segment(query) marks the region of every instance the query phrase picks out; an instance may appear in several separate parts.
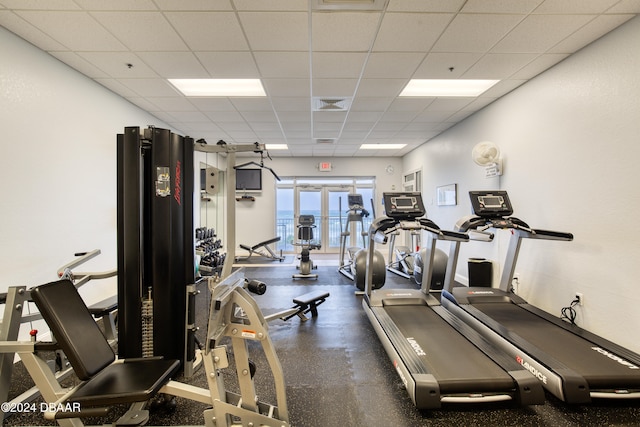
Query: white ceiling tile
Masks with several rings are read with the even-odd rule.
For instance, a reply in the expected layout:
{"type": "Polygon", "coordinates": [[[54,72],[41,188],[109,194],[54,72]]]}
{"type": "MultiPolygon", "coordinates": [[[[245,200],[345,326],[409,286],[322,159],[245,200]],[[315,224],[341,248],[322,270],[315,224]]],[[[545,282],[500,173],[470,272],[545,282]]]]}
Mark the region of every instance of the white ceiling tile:
{"type": "Polygon", "coordinates": [[[308,51],[308,16],[306,12],[238,12],[242,26],[250,45],[253,50],[276,51],[308,51]]]}
{"type": "Polygon", "coordinates": [[[217,123],[236,122],[244,122],[244,119],[241,114],[236,111],[214,111],[210,112],[205,112],[206,116],[208,117],[217,123]]]}
{"type": "Polygon", "coordinates": [[[612,13],[616,14],[620,13],[625,14],[635,14],[640,13],[640,0],[622,0],[606,11],[608,13],[612,13]]]}
{"type": "MultiPolygon", "coordinates": [[[[408,79],[400,79],[391,78],[387,79],[362,79],[358,88],[357,96],[362,97],[375,97],[386,96],[394,98],[400,93],[408,81],[408,79]]],[[[393,101],[389,98],[389,102],[393,101]]]]}
{"type": "Polygon", "coordinates": [[[306,112],[308,118],[311,110],[311,98],[307,96],[308,97],[280,97],[272,96],[271,99],[274,109],[278,112],[292,111],[301,112],[306,112]]]}
{"type": "Polygon", "coordinates": [[[127,48],[104,28],[97,24],[93,17],[86,12],[60,11],[53,13],[38,11],[20,11],[16,13],[31,24],[37,27],[46,34],[60,43],[69,49],[77,51],[123,51],[127,48]],[[74,31],[68,31],[71,27],[74,31]]]}
{"type": "Polygon", "coordinates": [[[423,53],[416,53],[402,52],[394,53],[386,52],[382,53],[373,53],[369,56],[363,77],[366,78],[384,78],[390,75],[397,77],[403,77],[410,78],[414,73],[425,56],[423,53]]]}
{"type": "Polygon", "coordinates": [[[525,80],[530,79],[560,62],[570,55],[567,54],[542,54],[509,77],[512,79],[518,79],[525,80]]]}
{"type": "MultiPolygon", "coordinates": [[[[191,52],[141,52],[137,55],[160,76],[166,78],[209,78],[210,74],[202,65],[196,56],[191,52]]],[[[138,67],[134,63],[134,68],[138,67]]]]}
{"type": "Polygon", "coordinates": [[[314,51],[338,51],[365,52],[369,51],[376,32],[381,14],[368,12],[343,12],[337,13],[315,12],[312,15],[312,47],[314,51]]]}
{"type": "Polygon", "coordinates": [[[467,0],[394,0],[389,3],[387,10],[389,11],[414,12],[428,12],[433,13],[440,12],[458,12],[467,0]]]}
{"type": "Polygon", "coordinates": [[[310,92],[309,81],[306,79],[263,79],[262,82],[269,96],[278,97],[310,97],[310,92]]]}
{"type": "Polygon", "coordinates": [[[408,112],[419,112],[424,110],[428,106],[435,101],[436,98],[430,97],[402,97],[394,100],[391,104],[388,109],[389,111],[408,112]]]}
{"type": "Polygon", "coordinates": [[[95,78],[94,80],[98,83],[115,93],[121,96],[126,98],[135,97],[139,97],[142,95],[137,93],[117,80],[109,78],[95,78]]]}
{"type": "Polygon", "coordinates": [[[265,78],[308,78],[310,74],[310,68],[309,63],[310,61],[308,52],[257,52],[254,54],[257,67],[261,76],[265,78]]]}
{"type": "Polygon", "coordinates": [[[619,1],[617,0],[545,0],[540,6],[533,11],[533,13],[538,14],[597,14],[602,13],[619,1]]]}
{"type": "Polygon", "coordinates": [[[78,55],[86,61],[101,70],[109,76],[116,78],[155,78],[159,77],[157,73],[143,62],[134,54],[130,52],[80,52],[78,55]],[[126,64],[132,64],[131,68],[126,64]]]}
{"type": "Polygon", "coordinates": [[[229,98],[201,98],[197,97],[195,98],[191,98],[191,103],[197,107],[201,111],[206,112],[227,111],[235,109],[229,98]]]}
{"type": "Polygon", "coordinates": [[[65,10],[78,10],[79,6],[72,0],[32,0],[28,1],[22,0],[2,0],[0,3],[4,7],[13,9],[50,10],[54,10],[58,11],[65,10]]]}
{"type": "Polygon", "coordinates": [[[81,55],[69,51],[59,52],[49,52],[50,54],[74,69],[91,78],[108,78],[109,75],[86,60],[81,57],[81,55]]]}
{"type": "Polygon", "coordinates": [[[492,48],[490,52],[499,53],[523,53],[527,52],[540,53],[546,52],[567,37],[594,18],[594,15],[531,15],[522,22],[509,34],[492,48]]]}
{"type": "Polygon", "coordinates": [[[111,0],[107,1],[101,0],[75,0],[76,3],[85,10],[91,10],[95,11],[100,10],[116,10],[123,11],[127,10],[132,11],[145,11],[158,10],[152,0],[111,0]]]}
{"type": "Polygon", "coordinates": [[[363,68],[367,55],[361,52],[314,52],[312,56],[312,66],[313,78],[358,78],[362,75],[363,68]]]}
{"type": "Polygon", "coordinates": [[[543,2],[543,0],[520,0],[516,1],[512,0],[467,0],[464,5],[461,12],[466,13],[480,13],[487,14],[491,13],[500,14],[527,14],[531,12],[543,2]]]}
{"type": "Polygon", "coordinates": [[[396,123],[400,123],[405,124],[411,121],[420,111],[415,111],[411,112],[405,111],[391,111],[387,110],[382,117],[378,123],[379,124],[382,122],[387,123],[391,122],[396,123]]]}
{"type": "Polygon", "coordinates": [[[166,12],[165,15],[174,28],[192,51],[247,51],[248,47],[241,28],[233,12],[166,12]]]}
{"type": "Polygon", "coordinates": [[[164,79],[128,79],[123,79],[117,80],[138,95],[151,97],[174,96],[179,93],[172,87],[169,82],[164,79]]]}
{"type": "Polygon", "coordinates": [[[143,97],[127,97],[126,99],[130,102],[146,111],[158,111],[161,109],[151,102],[149,98],[143,97]]]}
{"type": "Polygon", "coordinates": [[[241,114],[244,119],[249,123],[266,123],[264,122],[272,123],[275,127],[277,124],[277,119],[276,115],[272,112],[262,111],[249,111],[241,113],[241,114]]]}
{"type": "Polygon", "coordinates": [[[170,24],[162,13],[158,12],[92,12],[92,16],[106,28],[126,46],[131,50],[144,51],[178,51],[189,50],[181,38],[170,24]]]}
{"type": "Polygon", "coordinates": [[[443,97],[437,98],[423,111],[455,112],[465,107],[475,100],[477,98],[467,97],[458,97],[448,98],[443,97]]]}
{"type": "MultiPolygon", "coordinates": [[[[612,15],[600,15],[551,48],[548,53],[569,53],[574,52],[604,35],[633,17],[630,13],[621,15],[614,14],[612,15]]],[[[640,0],[637,3],[640,4],[640,0]]]]}
{"type": "Polygon", "coordinates": [[[384,112],[378,111],[355,111],[351,110],[348,115],[348,119],[349,123],[359,122],[368,124],[369,127],[381,118],[384,112]]]}
{"type": "Polygon", "coordinates": [[[207,120],[207,117],[203,113],[199,112],[190,111],[170,110],[166,110],[171,116],[175,117],[177,121],[185,123],[198,122],[202,122],[207,120]]]}
{"type": "Polygon", "coordinates": [[[0,10],[0,25],[34,45],[45,51],[58,51],[67,50],[69,49],[52,37],[26,21],[13,12],[6,10],[0,10]]]}
{"type": "MultiPolygon", "coordinates": [[[[162,10],[195,11],[228,11],[233,9],[230,0],[153,0],[162,10]]],[[[122,0],[127,1],[129,0],[122,0]]]]}
{"type": "Polygon", "coordinates": [[[374,44],[374,51],[405,52],[428,52],[455,15],[451,14],[398,13],[386,13],[383,18],[382,23],[374,44]]]}
{"type": "Polygon", "coordinates": [[[148,97],[149,101],[153,103],[156,107],[163,111],[170,112],[194,112],[198,111],[197,109],[187,98],[179,96],[175,96],[171,97],[148,97]]]}
{"type": "Polygon", "coordinates": [[[460,52],[456,53],[429,53],[411,78],[420,79],[429,79],[458,78],[462,75],[474,64],[479,60],[482,55],[481,53],[465,53],[460,52]]]}
{"type": "Polygon", "coordinates": [[[489,54],[485,55],[468,71],[464,74],[463,78],[476,79],[503,79],[507,78],[536,58],[539,55],[533,54],[520,54],[512,53],[510,54],[489,54]]]}
{"type": "Polygon", "coordinates": [[[459,14],[452,22],[444,32],[433,48],[433,52],[486,52],[490,49],[508,33],[523,19],[523,15],[511,15],[459,14]]]}
{"type": "Polygon", "coordinates": [[[294,0],[271,0],[267,1],[261,0],[233,0],[233,4],[237,10],[245,11],[249,10],[254,11],[308,11],[308,5],[306,1],[294,0]]]}
{"type": "Polygon", "coordinates": [[[259,78],[260,75],[250,52],[195,52],[196,56],[208,72],[212,78],[259,78]]]}
{"type": "Polygon", "coordinates": [[[377,97],[374,95],[369,97],[359,94],[359,96],[354,99],[351,105],[350,112],[359,111],[375,111],[382,112],[387,109],[394,99],[395,98],[390,96],[384,97],[377,97]]]}
{"type": "Polygon", "coordinates": [[[283,111],[278,113],[279,118],[283,125],[287,125],[291,123],[301,123],[307,125],[311,117],[311,113],[304,111],[283,111]]]}
{"type": "Polygon", "coordinates": [[[237,98],[231,98],[230,101],[233,106],[236,109],[241,112],[269,112],[273,115],[273,108],[268,98],[262,97],[239,97],[237,98]]]}
{"type": "Polygon", "coordinates": [[[505,95],[526,82],[526,80],[510,79],[505,79],[507,80],[502,80],[481,95],[478,99],[485,98],[492,98],[492,100],[505,95]]]}
{"type": "Polygon", "coordinates": [[[312,95],[315,97],[349,97],[354,94],[358,81],[355,79],[313,79],[312,95]]]}
{"type": "Polygon", "coordinates": [[[314,121],[314,123],[326,122],[329,123],[338,123],[343,124],[347,116],[347,111],[312,111],[312,118],[314,121]]]}

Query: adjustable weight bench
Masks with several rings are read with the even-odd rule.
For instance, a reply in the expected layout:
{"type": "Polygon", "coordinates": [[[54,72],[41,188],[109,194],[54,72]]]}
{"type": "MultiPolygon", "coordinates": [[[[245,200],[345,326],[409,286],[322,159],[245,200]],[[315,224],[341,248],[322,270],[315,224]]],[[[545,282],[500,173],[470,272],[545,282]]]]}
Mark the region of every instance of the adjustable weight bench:
{"type": "Polygon", "coordinates": [[[251,258],[254,253],[266,258],[273,260],[277,260],[281,262],[285,259],[283,256],[279,256],[268,246],[281,240],[281,236],[278,236],[273,238],[259,243],[250,247],[250,246],[242,244],[238,245],[242,248],[250,253],[247,257],[236,257],[236,260],[247,260],[251,258]]]}
{"type": "Polygon", "coordinates": [[[62,425],[80,425],[70,420],[86,416],[106,415],[110,406],[123,403],[133,404],[129,410],[117,423],[139,425],[148,418],[148,412],[144,408],[146,402],[157,394],[179,368],[179,361],[160,358],[143,358],[116,360],[114,352],[71,281],[61,280],[36,287],[31,290],[31,296],[55,338],[55,343],[35,343],[33,353],[20,353],[21,357],[30,374],[40,389],[43,397],[52,410],[45,412],[45,418],[56,419],[62,425]],[[64,351],[74,371],[82,383],[70,391],[62,388],[44,362],[35,353],[40,349],[52,350],[58,348],[64,351]],[[74,405],[68,411],[71,401],[74,405]]]}
{"type": "Polygon", "coordinates": [[[318,315],[317,307],[324,302],[330,295],[330,293],[325,291],[312,291],[294,298],[293,299],[294,306],[292,308],[264,317],[269,321],[280,318],[279,319],[286,321],[298,315],[303,322],[309,319],[306,314],[311,313],[311,317],[317,317],[318,315]]]}

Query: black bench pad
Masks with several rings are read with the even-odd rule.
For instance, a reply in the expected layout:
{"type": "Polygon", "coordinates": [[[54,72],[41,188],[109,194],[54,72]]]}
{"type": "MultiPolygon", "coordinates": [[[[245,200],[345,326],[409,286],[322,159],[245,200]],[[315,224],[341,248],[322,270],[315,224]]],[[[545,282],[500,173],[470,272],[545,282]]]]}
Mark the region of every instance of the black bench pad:
{"type": "Polygon", "coordinates": [[[315,301],[322,299],[325,299],[330,296],[329,292],[323,291],[314,291],[304,294],[293,299],[294,304],[305,306],[310,304],[315,301]]]}
{"type": "Polygon", "coordinates": [[[118,300],[117,295],[115,295],[98,302],[88,307],[90,313],[95,317],[100,317],[105,315],[111,312],[117,308],[118,304],[118,300]]]}
{"type": "Polygon", "coordinates": [[[179,361],[155,358],[146,359],[128,359],[123,362],[110,365],[93,377],[74,393],[71,400],[87,405],[108,405],[148,400],[154,396],[162,386],[168,382],[170,378],[179,368],[179,361]],[[164,375],[158,376],[163,371],[164,375]]]}

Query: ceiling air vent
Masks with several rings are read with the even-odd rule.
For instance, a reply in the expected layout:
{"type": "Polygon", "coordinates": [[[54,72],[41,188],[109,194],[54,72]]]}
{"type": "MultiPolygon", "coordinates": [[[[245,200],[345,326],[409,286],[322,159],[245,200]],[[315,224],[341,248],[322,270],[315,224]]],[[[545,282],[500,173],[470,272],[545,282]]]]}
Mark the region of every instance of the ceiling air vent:
{"type": "Polygon", "coordinates": [[[348,111],[350,107],[351,103],[351,98],[343,97],[313,97],[313,111],[348,111]]]}
{"type": "Polygon", "coordinates": [[[336,140],[335,138],[315,138],[316,145],[317,144],[335,144],[336,140]]]}

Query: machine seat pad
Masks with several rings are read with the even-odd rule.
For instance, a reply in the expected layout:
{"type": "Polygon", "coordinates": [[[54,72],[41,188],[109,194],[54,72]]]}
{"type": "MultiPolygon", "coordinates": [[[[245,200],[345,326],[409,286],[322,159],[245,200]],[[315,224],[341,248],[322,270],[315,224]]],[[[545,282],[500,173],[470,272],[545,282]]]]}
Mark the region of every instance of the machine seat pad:
{"type": "Polygon", "coordinates": [[[321,291],[313,291],[308,293],[301,295],[293,299],[294,304],[301,306],[305,306],[310,304],[315,301],[319,300],[323,300],[330,296],[329,292],[321,291]]]}
{"type": "Polygon", "coordinates": [[[110,297],[96,303],[88,307],[89,311],[93,316],[97,317],[101,317],[111,312],[117,308],[118,304],[117,295],[115,295],[110,297]]]}
{"type": "Polygon", "coordinates": [[[165,360],[160,358],[128,359],[114,363],[115,355],[113,351],[72,282],[68,280],[62,280],[38,286],[31,291],[32,298],[57,341],[58,346],[64,351],[78,378],[86,382],[70,397],[70,401],[81,401],[88,405],[106,405],[144,401],[155,394],[179,368],[179,360],[165,360]]]}
{"type": "Polygon", "coordinates": [[[159,358],[138,358],[136,359],[125,359],[124,362],[111,364],[86,382],[70,397],[70,401],[77,402],[87,406],[96,406],[145,401],[151,399],[179,368],[179,361],[159,358]]]}

